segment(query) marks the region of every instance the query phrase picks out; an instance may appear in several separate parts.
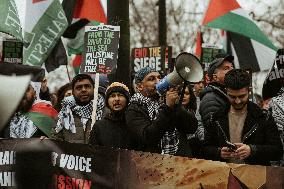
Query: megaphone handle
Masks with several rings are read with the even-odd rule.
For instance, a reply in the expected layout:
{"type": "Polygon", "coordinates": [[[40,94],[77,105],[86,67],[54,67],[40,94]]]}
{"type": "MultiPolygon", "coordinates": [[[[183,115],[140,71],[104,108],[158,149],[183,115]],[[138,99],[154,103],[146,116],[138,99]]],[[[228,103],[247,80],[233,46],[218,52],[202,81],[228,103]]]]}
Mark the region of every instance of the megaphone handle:
{"type": "Polygon", "coordinates": [[[185,91],[186,87],[188,82],[186,81],[184,81],[184,83],[181,93],[179,101],[179,105],[182,105],[182,103],[185,91]]]}

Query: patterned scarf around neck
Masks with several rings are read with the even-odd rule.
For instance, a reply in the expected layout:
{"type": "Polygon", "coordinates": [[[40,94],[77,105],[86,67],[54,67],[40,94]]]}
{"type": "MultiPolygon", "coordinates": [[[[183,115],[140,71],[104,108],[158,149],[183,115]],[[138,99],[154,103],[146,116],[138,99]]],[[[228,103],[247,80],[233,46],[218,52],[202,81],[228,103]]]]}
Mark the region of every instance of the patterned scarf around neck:
{"type": "MultiPolygon", "coordinates": [[[[74,96],[70,96],[63,99],[62,104],[62,108],[58,115],[58,119],[56,129],[55,127],[55,132],[58,133],[64,128],[71,131],[72,133],[76,133],[75,121],[74,120],[73,113],[74,113],[80,117],[81,117],[81,121],[83,125],[84,126],[85,126],[88,120],[91,119],[93,108],[93,101],[90,101],[87,105],[81,106],[77,105],[74,96]]],[[[98,100],[96,114],[96,120],[100,120],[102,118],[104,105],[104,99],[99,93],[98,98],[98,100]]]]}
{"type": "Polygon", "coordinates": [[[130,100],[130,102],[137,102],[141,104],[145,104],[147,107],[148,112],[151,119],[151,121],[155,120],[158,113],[159,109],[161,105],[162,104],[158,101],[145,96],[140,93],[135,93],[130,100]]]}
{"type": "Polygon", "coordinates": [[[28,117],[26,114],[18,112],[14,116],[11,120],[10,125],[10,137],[13,138],[31,138],[37,130],[38,129],[28,117]]]}
{"type": "MultiPolygon", "coordinates": [[[[178,150],[179,138],[177,129],[176,128],[172,131],[166,131],[162,138],[160,142],[162,152],[160,153],[164,154],[167,154],[174,155],[177,151],[178,150]]],[[[132,97],[130,101],[131,102],[137,102],[141,104],[146,104],[149,115],[152,121],[156,119],[159,112],[159,110],[162,104],[158,101],[144,96],[140,93],[135,93],[132,97]]]]}

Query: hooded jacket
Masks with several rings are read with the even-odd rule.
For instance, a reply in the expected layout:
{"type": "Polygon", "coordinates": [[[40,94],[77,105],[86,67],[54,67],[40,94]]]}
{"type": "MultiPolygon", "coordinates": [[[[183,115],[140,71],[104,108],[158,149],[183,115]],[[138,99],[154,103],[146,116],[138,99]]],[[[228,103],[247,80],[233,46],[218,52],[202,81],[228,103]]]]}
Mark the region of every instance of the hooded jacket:
{"type": "Polygon", "coordinates": [[[124,111],[122,112],[116,112],[118,113],[113,112],[106,114],[104,118],[103,119],[96,122],[90,134],[89,144],[94,145],[106,146],[111,147],[127,149],[131,148],[130,136],[128,131],[127,129],[125,117],[125,113],[124,111]]]}

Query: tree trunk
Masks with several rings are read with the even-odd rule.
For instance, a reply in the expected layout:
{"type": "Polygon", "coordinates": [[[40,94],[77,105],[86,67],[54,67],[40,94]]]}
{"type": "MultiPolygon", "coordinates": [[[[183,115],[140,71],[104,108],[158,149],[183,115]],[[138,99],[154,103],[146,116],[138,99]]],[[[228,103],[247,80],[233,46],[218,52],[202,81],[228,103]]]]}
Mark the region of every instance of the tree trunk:
{"type": "Polygon", "coordinates": [[[165,1],[167,0],[159,0],[158,4],[159,6],[159,27],[158,25],[159,31],[159,45],[162,46],[166,46],[167,44],[167,32],[166,15],[166,3],[165,1]]]}

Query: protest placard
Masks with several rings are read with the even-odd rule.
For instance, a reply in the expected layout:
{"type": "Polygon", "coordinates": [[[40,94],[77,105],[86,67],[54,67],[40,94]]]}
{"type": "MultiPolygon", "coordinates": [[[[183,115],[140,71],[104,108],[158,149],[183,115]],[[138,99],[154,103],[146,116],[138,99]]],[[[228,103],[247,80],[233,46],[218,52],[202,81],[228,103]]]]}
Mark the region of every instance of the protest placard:
{"type": "Polygon", "coordinates": [[[204,70],[205,71],[207,71],[210,64],[213,60],[216,55],[220,53],[221,53],[222,48],[221,45],[215,45],[207,44],[203,43],[202,46],[201,63],[204,70]]]}
{"type": "Polygon", "coordinates": [[[11,63],[15,63],[22,64],[23,62],[23,43],[18,41],[3,41],[3,48],[2,61],[4,62],[11,63]]]}
{"type": "Polygon", "coordinates": [[[159,46],[155,47],[151,47],[133,48],[132,51],[132,69],[134,73],[135,73],[142,68],[147,67],[147,66],[152,68],[157,71],[162,71],[164,72],[171,67],[172,53],[172,48],[169,46],[159,46]]]}
{"type": "Polygon", "coordinates": [[[91,73],[89,74],[99,73],[108,74],[113,72],[116,67],[117,63],[118,48],[120,27],[119,26],[103,25],[97,26],[86,26],[85,29],[84,46],[83,57],[83,61],[80,68],[80,73],[91,73]]]}
{"type": "Polygon", "coordinates": [[[279,49],[277,52],[274,62],[264,82],[262,90],[262,96],[264,100],[277,96],[280,91],[280,90],[284,85],[284,49],[279,49]]]}

